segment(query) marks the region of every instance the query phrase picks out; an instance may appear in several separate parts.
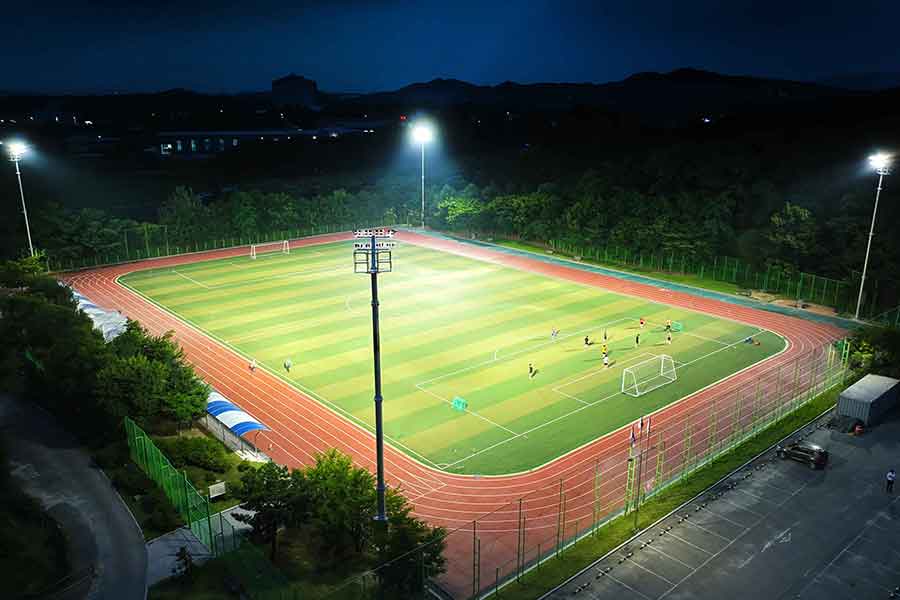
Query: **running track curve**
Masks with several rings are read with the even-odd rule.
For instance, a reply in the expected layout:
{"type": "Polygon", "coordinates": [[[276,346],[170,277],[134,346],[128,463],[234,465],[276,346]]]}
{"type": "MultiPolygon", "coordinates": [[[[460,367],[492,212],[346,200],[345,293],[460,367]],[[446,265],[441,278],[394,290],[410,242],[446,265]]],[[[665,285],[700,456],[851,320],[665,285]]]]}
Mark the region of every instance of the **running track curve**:
{"type": "MultiPolygon", "coordinates": [[[[600,509],[605,516],[622,509],[630,433],[625,426],[532,471],[504,476],[480,477],[448,473],[426,465],[385,444],[385,471],[388,485],[402,487],[414,506],[416,516],[454,532],[447,539],[447,571],[440,583],[456,598],[470,597],[476,577],[480,588],[494,583],[497,568],[502,578],[514,571],[519,547],[525,548],[525,560],[539,542],[552,543],[562,522],[563,538],[590,522],[600,509]],[[477,534],[480,544],[479,577],[473,571],[473,539],[477,534]]],[[[246,359],[117,283],[117,277],[134,271],[249,254],[246,246],[118,265],[63,275],[59,278],[102,307],[119,310],[157,335],[172,330],[198,374],[218,391],[272,428],[257,445],[277,462],[292,467],[310,463],[315,453],[334,447],[352,456],[356,463],[374,472],[374,439],[372,433],[347,420],[274,375],[260,369],[250,373],[246,359]]],[[[401,241],[655,301],[766,328],[789,340],[786,351],[654,413],[652,423],[658,438],[668,438],[668,453],[679,451],[686,421],[695,422],[712,407],[734,402],[736,390],[747,387],[776,365],[795,364],[796,359],[846,334],[837,327],[634,282],[446,239],[409,232],[398,232],[401,241]]],[[[292,248],[352,239],[348,232],[294,240],[292,248]]]]}

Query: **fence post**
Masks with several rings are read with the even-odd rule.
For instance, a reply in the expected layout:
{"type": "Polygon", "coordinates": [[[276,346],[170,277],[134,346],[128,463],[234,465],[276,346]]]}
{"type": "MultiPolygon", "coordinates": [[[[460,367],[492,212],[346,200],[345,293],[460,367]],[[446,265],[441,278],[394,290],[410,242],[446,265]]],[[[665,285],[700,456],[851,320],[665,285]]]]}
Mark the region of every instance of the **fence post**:
{"type": "Polygon", "coordinates": [[[560,547],[562,519],[562,512],[564,492],[563,491],[563,479],[560,478],[559,498],[558,505],[556,543],[556,548],[555,552],[557,557],[559,557],[560,547]]]}
{"type": "Polygon", "coordinates": [[[518,521],[517,552],[516,575],[517,581],[520,581],[522,568],[524,567],[522,547],[524,546],[524,526],[522,507],[523,498],[520,498],[518,504],[518,521]]]}

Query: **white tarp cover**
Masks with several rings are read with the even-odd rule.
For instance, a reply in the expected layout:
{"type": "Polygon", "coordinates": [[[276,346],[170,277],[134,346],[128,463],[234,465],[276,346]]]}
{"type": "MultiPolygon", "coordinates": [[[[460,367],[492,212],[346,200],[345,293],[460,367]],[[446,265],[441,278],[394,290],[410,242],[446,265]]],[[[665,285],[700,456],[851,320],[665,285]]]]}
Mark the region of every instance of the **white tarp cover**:
{"type": "Polygon", "coordinates": [[[99,307],[77,291],[73,290],[73,295],[80,310],[87,314],[94,324],[94,328],[100,331],[107,342],[113,339],[125,331],[127,321],[126,317],[117,311],[113,310],[106,310],[99,307]]]}

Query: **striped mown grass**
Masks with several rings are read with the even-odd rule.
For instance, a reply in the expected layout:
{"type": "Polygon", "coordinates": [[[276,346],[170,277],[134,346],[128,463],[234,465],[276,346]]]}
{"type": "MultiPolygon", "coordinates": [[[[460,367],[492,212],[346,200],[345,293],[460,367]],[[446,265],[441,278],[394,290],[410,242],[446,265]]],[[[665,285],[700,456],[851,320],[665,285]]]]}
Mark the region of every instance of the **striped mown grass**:
{"type": "MultiPolygon", "coordinates": [[[[394,272],[380,276],[385,430],[389,442],[429,465],[459,473],[499,474],[531,469],[784,349],[784,341],[774,334],[738,323],[446,253],[400,243],[394,251],[394,272]],[[637,398],[620,393],[623,367],[667,353],[676,360],[678,381],[637,398]],[[667,345],[662,325],[669,318],[685,326],[667,345]],[[606,332],[612,365],[604,369],[600,349],[606,332]],[[453,410],[451,403],[456,396],[467,400],[467,411],[453,410]],[[762,342],[759,346],[740,343],[750,335],[762,342]],[[648,321],[643,331],[637,325],[641,316],[648,321]],[[529,377],[528,364],[536,366],[536,376],[529,377]],[[554,340],[549,336],[554,327],[561,331],[554,340]],[[635,334],[641,332],[641,344],[635,348],[635,334]],[[585,335],[595,343],[585,348],[585,335]]],[[[122,278],[122,283],[245,355],[350,419],[369,427],[373,426],[370,293],[368,277],[352,274],[351,243],[343,242],[262,255],[256,260],[238,257],[133,273],[122,278]],[[286,358],[294,364],[289,374],[281,367],[286,358]]]]}

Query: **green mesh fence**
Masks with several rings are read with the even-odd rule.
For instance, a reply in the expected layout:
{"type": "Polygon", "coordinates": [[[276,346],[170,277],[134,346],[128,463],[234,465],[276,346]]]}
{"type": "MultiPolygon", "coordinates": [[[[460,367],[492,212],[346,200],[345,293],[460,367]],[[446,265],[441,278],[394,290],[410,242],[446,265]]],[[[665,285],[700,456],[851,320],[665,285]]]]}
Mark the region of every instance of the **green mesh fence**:
{"type": "Polygon", "coordinates": [[[208,499],[197,491],[190,482],[184,472],[176,469],[150,438],[134,421],[126,417],[125,422],[126,435],[131,458],[144,472],[147,476],[163,489],[166,496],[197,538],[207,547],[214,556],[220,556],[238,548],[241,544],[242,539],[235,529],[221,513],[212,516],[208,499]]]}
{"type": "Polygon", "coordinates": [[[151,258],[158,258],[195,252],[201,252],[276,241],[289,240],[356,229],[364,225],[348,223],[313,227],[287,229],[239,236],[215,237],[200,234],[187,238],[177,237],[165,226],[149,224],[125,230],[120,241],[108,245],[101,251],[84,250],[77,256],[56,254],[48,251],[48,270],[57,272],[71,271],[151,258]]]}
{"type": "Polygon", "coordinates": [[[853,288],[849,282],[829,278],[770,265],[763,268],[756,268],[735,258],[726,256],[715,256],[707,260],[699,259],[686,254],[668,253],[646,253],[615,245],[608,245],[603,247],[581,246],[551,240],[548,245],[557,253],[602,264],[621,265],[630,269],[661,272],[695,277],[706,280],[732,283],[741,288],[752,289],[836,308],[845,312],[855,300],[853,288]]]}

